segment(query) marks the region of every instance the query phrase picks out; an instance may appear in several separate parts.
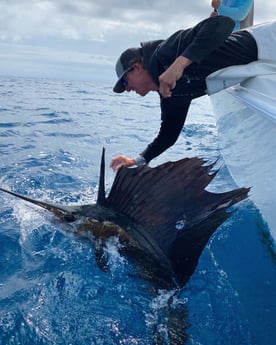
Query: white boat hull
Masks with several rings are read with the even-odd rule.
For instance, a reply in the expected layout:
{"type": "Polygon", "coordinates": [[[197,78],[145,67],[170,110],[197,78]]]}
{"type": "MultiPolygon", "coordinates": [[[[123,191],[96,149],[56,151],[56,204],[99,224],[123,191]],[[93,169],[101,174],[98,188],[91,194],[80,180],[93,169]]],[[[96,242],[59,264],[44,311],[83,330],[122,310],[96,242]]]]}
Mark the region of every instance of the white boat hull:
{"type": "Polygon", "coordinates": [[[270,229],[272,237],[276,240],[276,75],[267,75],[249,79],[240,85],[223,90],[211,96],[212,103],[215,115],[222,155],[231,175],[238,186],[242,186],[251,187],[250,197],[260,211],[264,219],[267,223],[270,229]]]}

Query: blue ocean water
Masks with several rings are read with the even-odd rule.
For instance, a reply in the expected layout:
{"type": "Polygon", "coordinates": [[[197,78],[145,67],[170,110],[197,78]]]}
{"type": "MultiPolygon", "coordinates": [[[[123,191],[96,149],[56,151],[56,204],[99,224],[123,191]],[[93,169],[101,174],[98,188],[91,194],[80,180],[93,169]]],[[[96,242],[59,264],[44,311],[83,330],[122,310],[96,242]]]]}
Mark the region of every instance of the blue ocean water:
{"type": "MultiPolygon", "coordinates": [[[[153,289],[153,285],[137,276],[133,264],[119,254],[117,240],[112,238],[107,245],[110,273],[102,272],[95,262],[93,244],[62,230],[47,212],[1,193],[0,198],[0,344],[137,344],[142,345],[169,344],[169,329],[177,335],[174,344],[223,345],[259,344],[271,345],[275,343],[276,296],[275,254],[271,249],[266,224],[250,199],[240,203],[232,217],[217,230],[203,253],[196,271],[184,289],[178,292],[153,289]]],[[[49,202],[64,204],[78,204],[95,202],[99,175],[99,165],[102,146],[106,148],[107,167],[111,158],[119,153],[134,156],[145,148],[159,129],[159,100],[154,94],[143,99],[135,95],[114,95],[110,85],[94,85],[90,83],[18,78],[0,78],[0,151],[1,155],[0,176],[0,185],[16,192],[49,202]]],[[[174,160],[186,157],[199,156],[211,161],[217,160],[221,170],[210,188],[215,191],[224,191],[235,187],[219,154],[217,134],[209,100],[204,97],[193,102],[184,130],[176,145],[153,162],[152,167],[167,160],[174,160]]],[[[115,176],[111,169],[106,168],[106,191],[110,188],[115,176]]]]}

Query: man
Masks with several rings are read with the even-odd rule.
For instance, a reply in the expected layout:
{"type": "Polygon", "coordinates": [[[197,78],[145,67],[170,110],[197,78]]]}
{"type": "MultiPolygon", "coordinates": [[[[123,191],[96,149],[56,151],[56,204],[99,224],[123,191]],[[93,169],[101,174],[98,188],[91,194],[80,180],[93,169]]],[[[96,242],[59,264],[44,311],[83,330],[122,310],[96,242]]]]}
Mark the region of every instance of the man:
{"type": "Polygon", "coordinates": [[[131,48],[122,53],[116,64],[116,71],[118,80],[112,91],[118,93],[134,91],[144,97],[149,91],[156,91],[160,94],[161,117],[161,127],[158,135],[136,159],[120,155],[113,158],[110,165],[114,170],[118,170],[121,166],[141,165],[149,162],[175,143],[182,130],[191,101],[206,94],[206,77],[216,71],[228,66],[248,64],[258,58],[256,41],[248,31],[239,31],[232,33],[235,23],[230,17],[216,16],[205,19],[193,28],[177,31],[166,40],[153,41],[142,43],[140,48],[131,48]]]}

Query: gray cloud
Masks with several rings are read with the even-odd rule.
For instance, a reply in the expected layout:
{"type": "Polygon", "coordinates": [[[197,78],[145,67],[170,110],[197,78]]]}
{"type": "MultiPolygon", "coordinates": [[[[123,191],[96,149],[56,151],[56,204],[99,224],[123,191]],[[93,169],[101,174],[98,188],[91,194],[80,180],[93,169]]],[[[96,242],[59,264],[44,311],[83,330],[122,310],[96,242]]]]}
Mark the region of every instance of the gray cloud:
{"type": "MultiPolygon", "coordinates": [[[[211,10],[210,4],[211,0],[203,0],[192,3],[187,1],[175,0],[153,0],[149,1],[111,0],[94,1],[88,0],[79,0],[75,2],[71,2],[67,0],[1,0],[0,5],[0,39],[19,40],[38,36],[47,37],[60,37],[69,39],[98,40],[102,40],[116,34],[126,32],[132,33],[138,31],[142,34],[146,33],[154,35],[168,34],[177,28],[191,26],[196,22],[208,16],[211,10]]],[[[260,4],[256,2],[255,6],[256,10],[255,18],[260,21],[271,18],[271,14],[276,13],[276,4],[264,3],[260,4]]]]}
{"type": "MultiPolygon", "coordinates": [[[[42,58],[39,51],[43,51],[51,63],[56,59],[58,64],[63,59],[67,65],[70,56],[72,61],[87,60],[98,64],[101,56],[106,65],[110,65],[110,61],[114,61],[121,51],[130,46],[137,46],[142,41],[161,38],[165,38],[177,29],[189,27],[209,16],[211,9],[210,4],[212,0],[200,0],[192,3],[184,0],[104,0],[80,0],[76,1],[60,0],[0,0],[0,52],[2,48],[2,59],[9,59],[9,50],[13,52],[15,60],[20,61],[20,55],[15,55],[19,50],[19,44],[23,45],[22,52],[22,58],[38,61],[38,55],[45,64],[46,60],[42,58]],[[12,47],[15,42],[18,46],[15,50],[6,48],[9,43],[12,47]],[[32,46],[34,47],[27,54],[27,51],[32,46]],[[35,55],[33,49],[38,51],[35,55]]],[[[276,3],[255,2],[255,23],[276,19],[272,16],[276,11],[276,3]]],[[[7,61],[5,68],[9,65],[7,61]]]]}

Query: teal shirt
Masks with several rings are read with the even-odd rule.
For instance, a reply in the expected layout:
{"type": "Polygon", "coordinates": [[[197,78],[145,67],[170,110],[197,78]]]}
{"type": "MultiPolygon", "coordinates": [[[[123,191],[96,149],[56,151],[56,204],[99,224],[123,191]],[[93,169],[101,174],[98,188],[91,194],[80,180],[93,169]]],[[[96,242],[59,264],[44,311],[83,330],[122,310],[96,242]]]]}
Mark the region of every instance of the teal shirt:
{"type": "Polygon", "coordinates": [[[235,21],[235,26],[233,30],[234,31],[239,30],[240,28],[240,22],[246,17],[250,10],[253,4],[253,0],[221,0],[221,3],[218,9],[218,13],[221,15],[227,16],[231,18],[235,21]]]}

